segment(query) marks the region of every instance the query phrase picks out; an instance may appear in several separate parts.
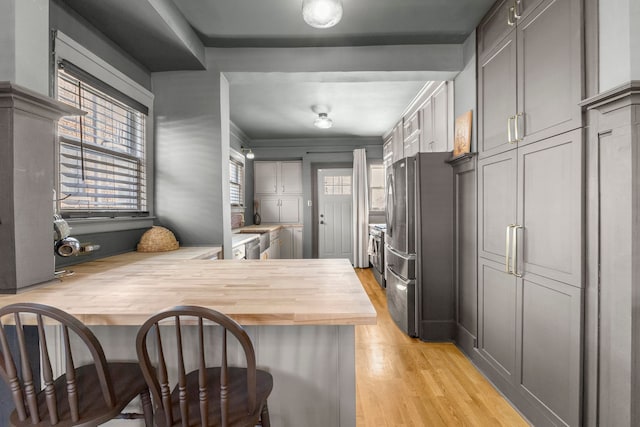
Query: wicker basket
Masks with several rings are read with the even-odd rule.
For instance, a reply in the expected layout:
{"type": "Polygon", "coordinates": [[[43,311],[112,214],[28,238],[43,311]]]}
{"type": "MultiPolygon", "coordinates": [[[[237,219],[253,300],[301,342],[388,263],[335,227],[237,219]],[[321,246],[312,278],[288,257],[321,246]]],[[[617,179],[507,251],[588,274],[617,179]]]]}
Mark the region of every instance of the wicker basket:
{"type": "Polygon", "coordinates": [[[166,228],[158,226],[154,226],[145,232],[142,236],[137,246],[137,251],[142,252],[162,252],[175,250],[179,248],[179,244],[172,232],[166,228]]]}

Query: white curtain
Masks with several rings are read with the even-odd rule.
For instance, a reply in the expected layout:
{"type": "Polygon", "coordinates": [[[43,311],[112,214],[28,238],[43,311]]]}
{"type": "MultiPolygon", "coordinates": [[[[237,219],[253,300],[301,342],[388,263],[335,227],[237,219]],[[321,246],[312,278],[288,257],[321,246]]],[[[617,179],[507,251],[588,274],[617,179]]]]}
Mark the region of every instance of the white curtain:
{"type": "Polygon", "coordinates": [[[369,266],[368,249],[368,192],[366,154],[366,150],[363,148],[354,150],[353,154],[354,158],[353,165],[353,247],[354,268],[366,268],[369,266]]]}

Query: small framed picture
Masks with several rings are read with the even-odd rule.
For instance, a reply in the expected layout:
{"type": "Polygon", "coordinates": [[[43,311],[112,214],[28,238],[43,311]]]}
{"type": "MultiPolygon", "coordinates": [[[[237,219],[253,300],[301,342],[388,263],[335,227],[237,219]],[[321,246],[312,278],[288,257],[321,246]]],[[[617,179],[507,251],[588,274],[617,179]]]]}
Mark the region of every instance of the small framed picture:
{"type": "Polygon", "coordinates": [[[455,122],[454,139],[454,144],[453,157],[457,157],[470,151],[471,136],[472,128],[472,110],[469,111],[456,118],[455,122]]]}

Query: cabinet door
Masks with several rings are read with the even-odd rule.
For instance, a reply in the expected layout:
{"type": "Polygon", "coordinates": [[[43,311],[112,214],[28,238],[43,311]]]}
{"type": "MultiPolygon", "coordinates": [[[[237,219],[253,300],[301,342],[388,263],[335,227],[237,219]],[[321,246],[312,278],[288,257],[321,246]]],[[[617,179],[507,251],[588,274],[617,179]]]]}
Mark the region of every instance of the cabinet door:
{"type": "Polygon", "coordinates": [[[432,99],[433,98],[429,97],[421,111],[423,117],[422,120],[421,145],[420,152],[433,152],[433,104],[432,99]]]}
{"type": "Polygon", "coordinates": [[[289,259],[293,258],[293,233],[292,227],[285,227],[280,230],[280,258],[285,259],[289,259]]]}
{"type": "Polygon", "coordinates": [[[524,227],[518,233],[520,260],[524,263],[518,273],[539,275],[578,287],[582,287],[583,238],[582,234],[583,214],[583,137],[580,129],[529,145],[518,149],[518,223],[524,227]]]}
{"type": "Polygon", "coordinates": [[[514,29],[515,25],[515,21],[514,14],[509,9],[514,6],[515,0],[503,0],[497,2],[485,17],[478,27],[478,53],[480,57],[493,49],[508,33],[514,29]]]}
{"type": "Polygon", "coordinates": [[[518,339],[521,354],[519,372],[519,389],[542,413],[546,413],[550,425],[580,426],[582,365],[581,360],[582,336],[582,289],[562,284],[552,280],[528,276],[523,278],[522,292],[521,325],[520,329],[522,336],[518,339]]]}
{"type": "Polygon", "coordinates": [[[519,325],[518,314],[521,310],[519,303],[521,297],[516,276],[505,273],[503,264],[479,258],[478,267],[478,348],[480,353],[493,369],[510,383],[515,385],[517,376],[518,327],[519,325]]]}
{"type": "Polygon", "coordinates": [[[432,95],[433,99],[433,145],[431,151],[438,152],[447,152],[448,130],[449,125],[448,120],[448,99],[447,84],[445,83],[432,95]]]}
{"type": "MultiPolygon", "coordinates": [[[[517,24],[518,56],[518,112],[524,115],[519,118],[519,133],[525,136],[520,145],[537,141],[581,127],[581,108],[579,104],[582,98],[583,75],[582,70],[581,21],[581,0],[545,0],[524,19],[517,24]]],[[[488,95],[494,96],[498,93],[487,92],[488,95]]]]}
{"type": "Polygon", "coordinates": [[[280,200],[277,198],[261,198],[259,201],[261,221],[265,223],[276,223],[280,222],[280,200]]]}
{"type": "Polygon", "coordinates": [[[507,226],[515,224],[517,217],[517,150],[513,150],[488,158],[478,161],[478,248],[480,256],[502,263],[504,268],[506,252],[506,237],[507,226]]]}
{"type": "Polygon", "coordinates": [[[509,143],[509,118],[516,115],[517,102],[516,93],[517,88],[516,79],[516,32],[514,30],[493,50],[479,60],[478,67],[478,106],[479,110],[478,131],[479,157],[485,157],[514,148],[514,145],[509,143]]]}
{"type": "Polygon", "coordinates": [[[388,170],[393,162],[393,145],[392,136],[390,136],[385,142],[383,146],[383,162],[386,170],[387,169],[388,170]]]}
{"type": "Polygon", "coordinates": [[[420,139],[420,135],[418,134],[414,134],[411,138],[405,141],[404,146],[404,153],[405,157],[413,156],[419,152],[420,139]]]}
{"type": "Polygon", "coordinates": [[[302,162],[298,161],[292,162],[280,162],[280,179],[278,191],[282,194],[302,194],[302,162]]]}
{"type": "Polygon", "coordinates": [[[280,198],[280,216],[277,222],[284,223],[295,223],[293,224],[301,223],[301,197],[291,197],[289,198],[280,198]]]}
{"type": "Polygon", "coordinates": [[[254,162],[255,190],[254,190],[256,194],[277,194],[278,190],[277,184],[277,162],[259,162],[254,162]]]}
{"type": "Polygon", "coordinates": [[[403,134],[402,121],[396,125],[393,131],[393,162],[402,159],[404,156],[403,134]]]}

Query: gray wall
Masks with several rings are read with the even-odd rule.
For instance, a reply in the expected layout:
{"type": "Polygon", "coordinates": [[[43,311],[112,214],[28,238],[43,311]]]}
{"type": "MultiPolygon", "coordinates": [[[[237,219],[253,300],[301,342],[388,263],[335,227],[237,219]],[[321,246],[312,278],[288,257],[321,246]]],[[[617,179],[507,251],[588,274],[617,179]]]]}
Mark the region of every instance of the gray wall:
{"type": "Polygon", "coordinates": [[[155,156],[156,214],[159,223],[173,230],[181,244],[192,245],[223,244],[224,239],[223,198],[222,184],[224,180],[223,171],[228,175],[228,141],[225,154],[222,145],[220,95],[221,75],[215,68],[208,71],[195,71],[152,73],[152,85],[155,96],[156,127],[155,132],[155,156]],[[222,168],[222,159],[226,159],[226,168],[222,168]]]}
{"type": "Polygon", "coordinates": [[[473,110],[472,136],[471,141],[471,152],[477,151],[477,113],[476,109],[477,101],[477,92],[476,81],[477,77],[476,66],[476,32],[474,31],[465,41],[463,45],[463,52],[464,68],[454,80],[454,119],[467,111],[473,110]]]}
{"type": "MultiPolygon", "coordinates": [[[[49,23],[51,28],[57,30],[61,31],[82,45],[93,53],[119,70],[140,85],[149,90],[151,89],[151,84],[150,71],[132,57],[121,49],[113,42],[60,0],[50,0],[50,8],[49,23]]],[[[45,63],[45,67],[48,67],[48,63],[45,63]]]]}

